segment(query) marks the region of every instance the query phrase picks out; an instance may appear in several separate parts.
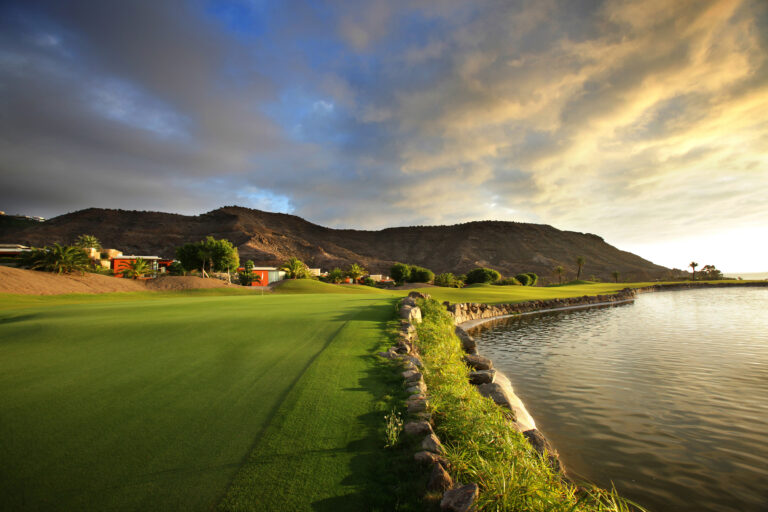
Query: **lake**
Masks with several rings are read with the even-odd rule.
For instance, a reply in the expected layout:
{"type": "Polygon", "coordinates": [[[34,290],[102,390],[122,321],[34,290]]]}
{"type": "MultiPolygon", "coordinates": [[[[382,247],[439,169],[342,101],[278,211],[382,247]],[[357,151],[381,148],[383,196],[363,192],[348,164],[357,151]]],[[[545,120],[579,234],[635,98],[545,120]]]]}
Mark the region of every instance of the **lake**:
{"type": "Polygon", "coordinates": [[[477,340],[479,351],[507,375],[542,431],[558,451],[570,475],[608,488],[613,483],[621,494],[654,511],[720,511],[747,512],[768,510],[768,288],[731,288],[649,293],[638,295],[636,302],[613,307],[566,311],[499,320],[471,331],[477,340]]]}

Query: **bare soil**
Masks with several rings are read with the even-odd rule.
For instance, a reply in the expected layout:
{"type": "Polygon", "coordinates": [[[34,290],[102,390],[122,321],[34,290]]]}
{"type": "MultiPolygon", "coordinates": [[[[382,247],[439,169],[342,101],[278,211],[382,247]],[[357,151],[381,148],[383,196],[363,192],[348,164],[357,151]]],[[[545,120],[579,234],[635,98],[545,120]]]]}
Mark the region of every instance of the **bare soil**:
{"type": "Polygon", "coordinates": [[[183,277],[169,276],[164,276],[154,280],[145,281],[124,279],[96,274],[57,274],[0,266],[0,293],[35,295],[51,295],[81,293],[101,293],[147,291],[160,291],[226,287],[228,284],[217,279],[206,279],[188,276],[183,277]]]}

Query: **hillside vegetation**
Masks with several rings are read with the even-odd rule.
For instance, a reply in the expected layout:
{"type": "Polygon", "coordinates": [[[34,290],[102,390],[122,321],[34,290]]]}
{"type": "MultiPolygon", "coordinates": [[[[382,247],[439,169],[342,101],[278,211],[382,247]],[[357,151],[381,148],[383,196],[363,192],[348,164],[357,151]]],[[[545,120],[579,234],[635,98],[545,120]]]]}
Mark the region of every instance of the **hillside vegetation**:
{"type": "Polygon", "coordinates": [[[332,229],[310,223],[299,217],[238,207],[226,207],[198,216],[186,216],[166,213],[95,209],[82,210],[20,229],[0,227],[0,242],[41,246],[56,242],[69,243],[83,233],[94,235],[107,247],[117,248],[127,253],[174,257],[176,247],[196,242],[208,236],[231,241],[238,249],[242,260],[251,259],[259,266],[278,266],[291,257],[297,257],[311,266],[328,270],[357,263],[376,273],[387,274],[394,263],[404,262],[425,267],[438,274],[445,272],[464,273],[476,267],[490,267],[507,276],[526,271],[549,277],[555,265],[563,265],[568,273],[575,275],[577,257],[585,258],[584,275],[610,280],[614,270],[627,280],[642,280],[660,277],[669,270],[612,246],[596,235],[560,230],[547,225],[494,221],[473,222],[448,226],[424,226],[391,228],[375,231],[332,229]]]}

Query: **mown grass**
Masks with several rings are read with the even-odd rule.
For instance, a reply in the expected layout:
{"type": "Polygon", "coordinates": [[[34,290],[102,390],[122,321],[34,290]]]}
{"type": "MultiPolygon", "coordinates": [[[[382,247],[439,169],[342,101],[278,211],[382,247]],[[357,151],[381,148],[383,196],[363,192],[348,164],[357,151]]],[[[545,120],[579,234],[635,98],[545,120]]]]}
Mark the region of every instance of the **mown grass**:
{"type": "Polygon", "coordinates": [[[61,297],[4,297],[0,299],[0,498],[4,510],[210,510],[220,506],[226,510],[410,510],[418,508],[418,494],[409,489],[419,481],[400,453],[384,449],[384,415],[400,397],[397,371],[372,355],[390,344],[383,327],[393,317],[392,295],[375,294],[258,295],[250,292],[223,295],[207,289],[201,293],[158,292],[61,297]]]}
{"type": "Polygon", "coordinates": [[[424,375],[429,391],[431,407],[438,435],[444,443],[453,476],[463,483],[474,482],[481,486],[477,504],[478,510],[535,512],[540,511],[630,511],[632,507],[614,493],[592,488],[580,491],[551,469],[545,460],[529,446],[522,435],[512,427],[508,411],[498,407],[489,399],[482,397],[468,381],[468,370],[462,359],[461,345],[454,333],[452,320],[438,301],[430,300],[421,303],[424,320],[418,327],[418,346],[425,364],[424,375]]]}

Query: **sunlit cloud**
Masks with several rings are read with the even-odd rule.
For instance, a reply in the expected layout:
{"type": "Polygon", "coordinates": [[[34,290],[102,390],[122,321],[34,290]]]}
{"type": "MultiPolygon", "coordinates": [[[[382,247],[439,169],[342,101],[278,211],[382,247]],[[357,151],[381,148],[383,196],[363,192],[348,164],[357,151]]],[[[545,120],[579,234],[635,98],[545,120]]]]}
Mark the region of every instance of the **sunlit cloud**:
{"type": "MultiPolygon", "coordinates": [[[[200,6],[183,2],[107,2],[91,8],[56,2],[19,2],[0,11],[0,89],[7,100],[0,135],[0,184],[4,209],[48,216],[88,206],[109,206],[199,213],[228,203],[290,212],[330,226],[364,228],[491,219],[548,223],[563,229],[597,233],[621,248],[633,248],[656,262],[674,266],[663,251],[704,250],[729,233],[757,234],[767,219],[762,191],[768,190],[768,4],[761,0],[650,1],[646,0],[566,1],[327,2],[310,6],[300,2],[256,3],[221,0],[200,6]]],[[[757,264],[718,252],[733,263],[710,261],[718,266],[757,264]]]]}

